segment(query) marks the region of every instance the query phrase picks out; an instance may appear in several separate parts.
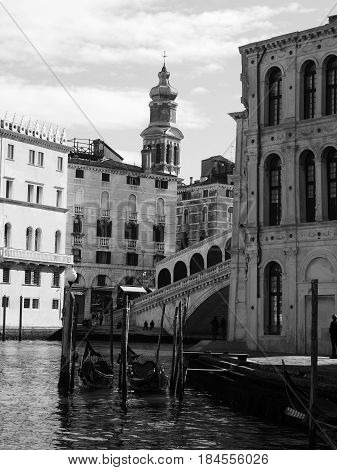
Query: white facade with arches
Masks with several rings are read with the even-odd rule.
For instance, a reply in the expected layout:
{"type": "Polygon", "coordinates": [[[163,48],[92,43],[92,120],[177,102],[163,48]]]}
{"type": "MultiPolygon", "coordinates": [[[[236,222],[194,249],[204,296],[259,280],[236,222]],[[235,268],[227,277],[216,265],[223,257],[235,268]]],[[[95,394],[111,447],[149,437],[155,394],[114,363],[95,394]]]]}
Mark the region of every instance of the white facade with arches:
{"type": "Polygon", "coordinates": [[[19,324],[20,296],[22,296],[23,320],[23,328],[59,329],[62,325],[61,317],[63,298],[63,273],[65,268],[73,263],[72,256],[65,253],[67,200],[67,160],[69,148],[65,144],[65,133],[60,137],[59,131],[46,133],[44,125],[41,132],[36,124],[34,129],[2,120],[0,127],[0,197],[1,201],[0,220],[0,297],[10,297],[6,317],[7,328],[16,329],[19,324]]]}
{"type": "Polygon", "coordinates": [[[311,300],[310,293],[311,279],[319,279],[319,354],[330,354],[329,326],[332,314],[337,313],[337,228],[337,145],[336,141],[337,87],[337,39],[335,35],[336,17],[329,17],[329,24],[306,31],[293,33],[241,47],[243,92],[242,101],[246,110],[230,114],[237,121],[237,137],[234,199],[229,337],[233,340],[245,340],[250,349],[259,349],[269,352],[309,353],[310,345],[311,300]]]}

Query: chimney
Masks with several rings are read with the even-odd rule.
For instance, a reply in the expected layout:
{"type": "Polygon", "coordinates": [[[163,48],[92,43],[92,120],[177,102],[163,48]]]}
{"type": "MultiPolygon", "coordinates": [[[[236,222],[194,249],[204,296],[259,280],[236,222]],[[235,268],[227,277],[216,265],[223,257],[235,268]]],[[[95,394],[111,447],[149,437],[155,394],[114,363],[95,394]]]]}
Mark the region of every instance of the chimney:
{"type": "Polygon", "coordinates": [[[144,171],[150,171],[151,169],[151,149],[144,149],[141,151],[142,157],[142,167],[144,171]]]}
{"type": "Polygon", "coordinates": [[[328,17],[329,21],[329,24],[335,23],[337,20],[337,15],[333,15],[328,17]]]}
{"type": "Polygon", "coordinates": [[[194,184],[193,183],[193,177],[190,177],[190,185],[194,184]]]}

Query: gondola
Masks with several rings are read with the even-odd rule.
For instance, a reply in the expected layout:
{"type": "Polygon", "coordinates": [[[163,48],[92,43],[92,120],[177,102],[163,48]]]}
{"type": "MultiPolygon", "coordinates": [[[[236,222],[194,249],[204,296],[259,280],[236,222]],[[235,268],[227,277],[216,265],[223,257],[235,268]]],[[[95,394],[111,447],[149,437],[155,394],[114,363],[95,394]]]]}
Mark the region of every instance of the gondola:
{"type": "Polygon", "coordinates": [[[113,371],[111,365],[107,363],[100,353],[96,352],[93,348],[88,341],[87,341],[84,353],[83,355],[78,373],[82,383],[87,389],[111,388],[113,384],[113,371]]]}
{"type": "Polygon", "coordinates": [[[135,391],[141,393],[163,393],[167,388],[169,380],[164,369],[163,364],[157,362],[154,358],[141,354],[137,354],[128,346],[128,361],[127,374],[130,387],[135,391]]]}

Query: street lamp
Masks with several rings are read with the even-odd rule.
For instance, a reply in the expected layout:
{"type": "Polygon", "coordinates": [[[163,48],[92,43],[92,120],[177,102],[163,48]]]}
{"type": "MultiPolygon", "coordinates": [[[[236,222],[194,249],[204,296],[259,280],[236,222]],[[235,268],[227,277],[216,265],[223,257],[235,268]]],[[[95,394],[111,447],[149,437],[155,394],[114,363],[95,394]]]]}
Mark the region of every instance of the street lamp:
{"type": "Polygon", "coordinates": [[[65,279],[68,283],[71,290],[72,284],[76,281],[77,277],[77,274],[73,266],[69,267],[65,270],[65,279]]]}

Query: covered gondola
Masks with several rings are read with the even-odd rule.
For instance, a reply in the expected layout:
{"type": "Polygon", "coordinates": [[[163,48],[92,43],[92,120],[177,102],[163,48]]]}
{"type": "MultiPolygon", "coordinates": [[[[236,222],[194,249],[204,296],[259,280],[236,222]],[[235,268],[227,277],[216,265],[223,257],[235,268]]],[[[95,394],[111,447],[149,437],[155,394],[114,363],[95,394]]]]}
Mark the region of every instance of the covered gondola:
{"type": "Polygon", "coordinates": [[[83,355],[78,373],[82,383],[85,387],[90,389],[107,388],[111,388],[113,384],[113,371],[111,365],[103,358],[101,354],[95,351],[88,341],[87,341],[85,350],[83,355]]]}
{"type": "Polygon", "coordinates": [[[127,374],[130,386],[135,391],[142,393],[162,393],[166,391],[168,384],[168,377],[165,372],[163,365],[155,360],[155,359],[149,356],[141,354],[137,354],[130,348],[128,348],[128,363],[127,374]]]}

